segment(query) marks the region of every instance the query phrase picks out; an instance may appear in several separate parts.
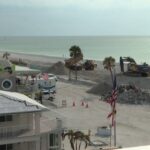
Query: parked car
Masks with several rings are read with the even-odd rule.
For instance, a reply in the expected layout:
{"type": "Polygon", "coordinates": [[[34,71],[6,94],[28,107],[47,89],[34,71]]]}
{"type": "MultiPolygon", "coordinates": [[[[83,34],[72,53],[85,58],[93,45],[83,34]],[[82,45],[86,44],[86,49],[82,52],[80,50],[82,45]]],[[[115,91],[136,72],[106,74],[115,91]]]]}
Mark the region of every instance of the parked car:
{"type": "Polygon", "coordinates": [[[50,78],[54,78],[56,82],[57,80],[58,82],[58,77],[56,75],[52,74],[48,74],[49,79],[50,78]]]}

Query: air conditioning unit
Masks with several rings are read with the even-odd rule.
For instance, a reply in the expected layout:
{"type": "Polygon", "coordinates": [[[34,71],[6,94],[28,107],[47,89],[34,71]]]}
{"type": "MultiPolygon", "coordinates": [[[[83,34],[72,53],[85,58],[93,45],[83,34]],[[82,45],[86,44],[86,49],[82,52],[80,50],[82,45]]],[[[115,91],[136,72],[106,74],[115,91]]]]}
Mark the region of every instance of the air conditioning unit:
{"type": "Polygon", "coordinates": [[[6,75],[8,76],[0,76],[0,90],[9,91],[16,91],[16,77],[13,75],[8,75],[10,76],[6,75]]]}

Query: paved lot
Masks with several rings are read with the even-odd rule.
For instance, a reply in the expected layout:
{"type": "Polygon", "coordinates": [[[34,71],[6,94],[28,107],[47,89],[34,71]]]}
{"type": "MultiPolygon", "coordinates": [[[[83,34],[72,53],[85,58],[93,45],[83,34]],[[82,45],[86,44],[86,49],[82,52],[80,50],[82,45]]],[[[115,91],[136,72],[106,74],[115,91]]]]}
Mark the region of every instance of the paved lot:
{"type": "MultiPolygon", "coordinates": [[[[79,83],[75,84],[66,82],[61,82],[60,80],[57,84],[57,92],[56,96],[55,103],[58,107],[51,106],[49,102],[44,100],[44,104],[50,108],[51,108],[53,112],[49,112],[45,113],[45,115],[51,118],[52,117],[56,117],[57,115],[63,118],[64,120],[64,125],[69,129],[77,129],[85,131],[86,134],[89,128],[92,132],[92,140],[99,139],[101,138],[94,137],[98,126],[108,126],[110,121],[106,118],[110,110],[110,106],[106,103],[101,101],[99,101],[99,97],[97,96],[86,93],[87,90],[92,87],[86,85],[80,84],[79,83]],[[67,107],[62,107],[62,100],[66,100],[67,107]],[[83,100],[84,106],[81,106],[83,100]],[[84,107],[88,104],[88,108],[84,107]],[[73,106],[73,101],[75,104],[75,106],[73,106]]],[[[117,145],[120,145],[124,147],[142,145],[149,145],[150,143],[150,130],[149,126],[150,124],[150,107],[148,106],[123,105],[118,104],[117,107],[117,145]]],[[[67,146],[69,150],[68,144],[69,145],[67,142],[67,146]]],[[[106,141],[109,142],[108,138],[106,141]]]]}

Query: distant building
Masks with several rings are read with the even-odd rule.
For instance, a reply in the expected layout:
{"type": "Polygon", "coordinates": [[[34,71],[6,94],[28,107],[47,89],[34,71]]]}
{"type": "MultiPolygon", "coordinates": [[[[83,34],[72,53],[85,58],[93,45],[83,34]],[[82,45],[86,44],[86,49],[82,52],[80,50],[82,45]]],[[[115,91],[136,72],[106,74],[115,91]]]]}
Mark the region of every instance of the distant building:
{"type": "Polygon", "coordinates": [[[0,150],[60,150],[61,148],[61,133],[62,123],[60,119],[48,120],[48,118],[43,117],[42,112],[47,111],[49,110],[44,106],[33,100],[29,98],[24,95],[17,93],[14,92],[0,91],[0,150]]]}

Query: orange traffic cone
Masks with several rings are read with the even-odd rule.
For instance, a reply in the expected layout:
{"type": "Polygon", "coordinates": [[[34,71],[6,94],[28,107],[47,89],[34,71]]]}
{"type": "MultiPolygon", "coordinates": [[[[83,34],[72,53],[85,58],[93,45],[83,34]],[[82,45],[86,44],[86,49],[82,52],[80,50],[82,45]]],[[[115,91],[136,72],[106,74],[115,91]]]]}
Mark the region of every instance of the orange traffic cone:
{"type": "Polygon", "coordinates": [[[84,103],[83,100],[81,106],[84,106],[84,103]]]}
{"type": "Polygon", "coordinates": [[[73,105],[71,106],[75,107],[75,102],[73,100],[73,105]]]}
{"type": "Polygon", "coordinates": [[[87,109],[89,107],[87,102],[86,107],[87,109]]]}

